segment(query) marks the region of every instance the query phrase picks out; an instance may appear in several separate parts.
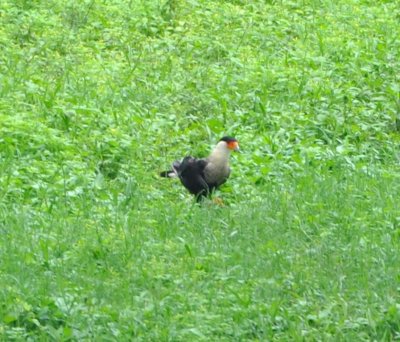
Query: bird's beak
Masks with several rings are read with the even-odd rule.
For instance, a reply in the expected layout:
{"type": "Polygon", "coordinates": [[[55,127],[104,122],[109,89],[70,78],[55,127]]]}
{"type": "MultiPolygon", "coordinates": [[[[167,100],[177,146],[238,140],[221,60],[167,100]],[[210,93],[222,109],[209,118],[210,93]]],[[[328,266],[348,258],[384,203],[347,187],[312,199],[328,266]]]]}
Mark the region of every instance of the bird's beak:
{"type": "Polygon", "coordinates": [[[240,150],[239,145],[237,141],[233,141],[228,143],[228,147],[229,149],[234,151],[238,151],[240,150]]]}

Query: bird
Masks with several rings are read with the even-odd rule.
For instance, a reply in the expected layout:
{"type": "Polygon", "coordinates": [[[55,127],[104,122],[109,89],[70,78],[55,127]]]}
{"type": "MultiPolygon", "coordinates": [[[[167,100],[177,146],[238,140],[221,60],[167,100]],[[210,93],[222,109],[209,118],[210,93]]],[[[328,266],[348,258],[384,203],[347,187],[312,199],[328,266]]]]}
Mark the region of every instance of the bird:
{"type": "Polygon", "coordinates": [[[215,147],[207,158],[197,158],[190,156],[185,157],[180,161],[178,160],[172,163],[172,170],[162,171],[159,176],[170,178],[178,177],[183,185],[189,192],[195,196],[197,202],[201,202],[206,197],[210,197],[213,192],[220,186],[226,182],[229,177],[231,172],[229,164],[229,159],[231,151],[240,151],[239,144],[237,139],[229,136],[223,136],[218,142],[215,147]]]}

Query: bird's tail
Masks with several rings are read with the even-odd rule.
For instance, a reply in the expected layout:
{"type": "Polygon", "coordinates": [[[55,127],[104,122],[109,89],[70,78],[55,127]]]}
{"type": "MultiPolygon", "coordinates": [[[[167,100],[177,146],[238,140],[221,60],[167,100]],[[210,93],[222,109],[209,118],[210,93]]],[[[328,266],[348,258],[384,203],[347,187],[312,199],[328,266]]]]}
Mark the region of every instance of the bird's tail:
{"type": "Polygon", "coordinates": [[[160,176],[163,177],[168,178],[172,178],[177,177],[177,173],[173,170],[166,170],[168,171],[164,171],[160,173],[160,176]]]}
{"type": "Polygon", "coordinates": [[[162,177],[171,178],[178,177],[179,168],[181,163],[180,161],[175,161],[172,165],[172,170],[169,170],[161,172],[160,175],[162,177]]]}

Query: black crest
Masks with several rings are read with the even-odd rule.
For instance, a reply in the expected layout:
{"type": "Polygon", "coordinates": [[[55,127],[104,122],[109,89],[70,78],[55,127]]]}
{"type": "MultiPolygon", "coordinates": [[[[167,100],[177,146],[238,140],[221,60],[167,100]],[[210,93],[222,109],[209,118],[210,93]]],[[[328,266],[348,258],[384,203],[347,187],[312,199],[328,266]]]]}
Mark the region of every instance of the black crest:
{"type": "Polygon", "coordinates": [[[220,141],[224,141],[228,143],[231,142],[235,142],[238,140],[232,137],[226,136],[225,136],[221,138],[220,141]]]}

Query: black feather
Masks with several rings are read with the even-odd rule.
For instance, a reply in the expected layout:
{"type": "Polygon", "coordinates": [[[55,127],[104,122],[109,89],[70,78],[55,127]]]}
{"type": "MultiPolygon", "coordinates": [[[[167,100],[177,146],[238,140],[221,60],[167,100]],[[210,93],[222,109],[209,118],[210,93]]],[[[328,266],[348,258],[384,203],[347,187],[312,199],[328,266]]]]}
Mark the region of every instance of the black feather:
{"type": "Polygon", "coordinates": [[[220,141],[224,141],[228,143],[231,142],[235,142],[238,140],[234,138],[229,136],[225,136],[221,138],[220,141]]]}
{"type": "Polygon", "coordinates": [[[166,170],[168,171],[164,171],[160,173],[160,176],[163,177],[167,178],[171,178],[176,176],[176,173],[172,170],[166,170]]]}
{"type": "Polygon", "coordinates": [[[178,176],[182,183],[188,191],[196,196],[198,200],[203,196],[207,196],[210,191],[209,185],[207,183],[204,178],[204,169],[207,164],[205,160],[201,159],[197,159],[190,156],[185,157],[179,165],[174,164],[174,168],[176,169],[178,176]]]}

